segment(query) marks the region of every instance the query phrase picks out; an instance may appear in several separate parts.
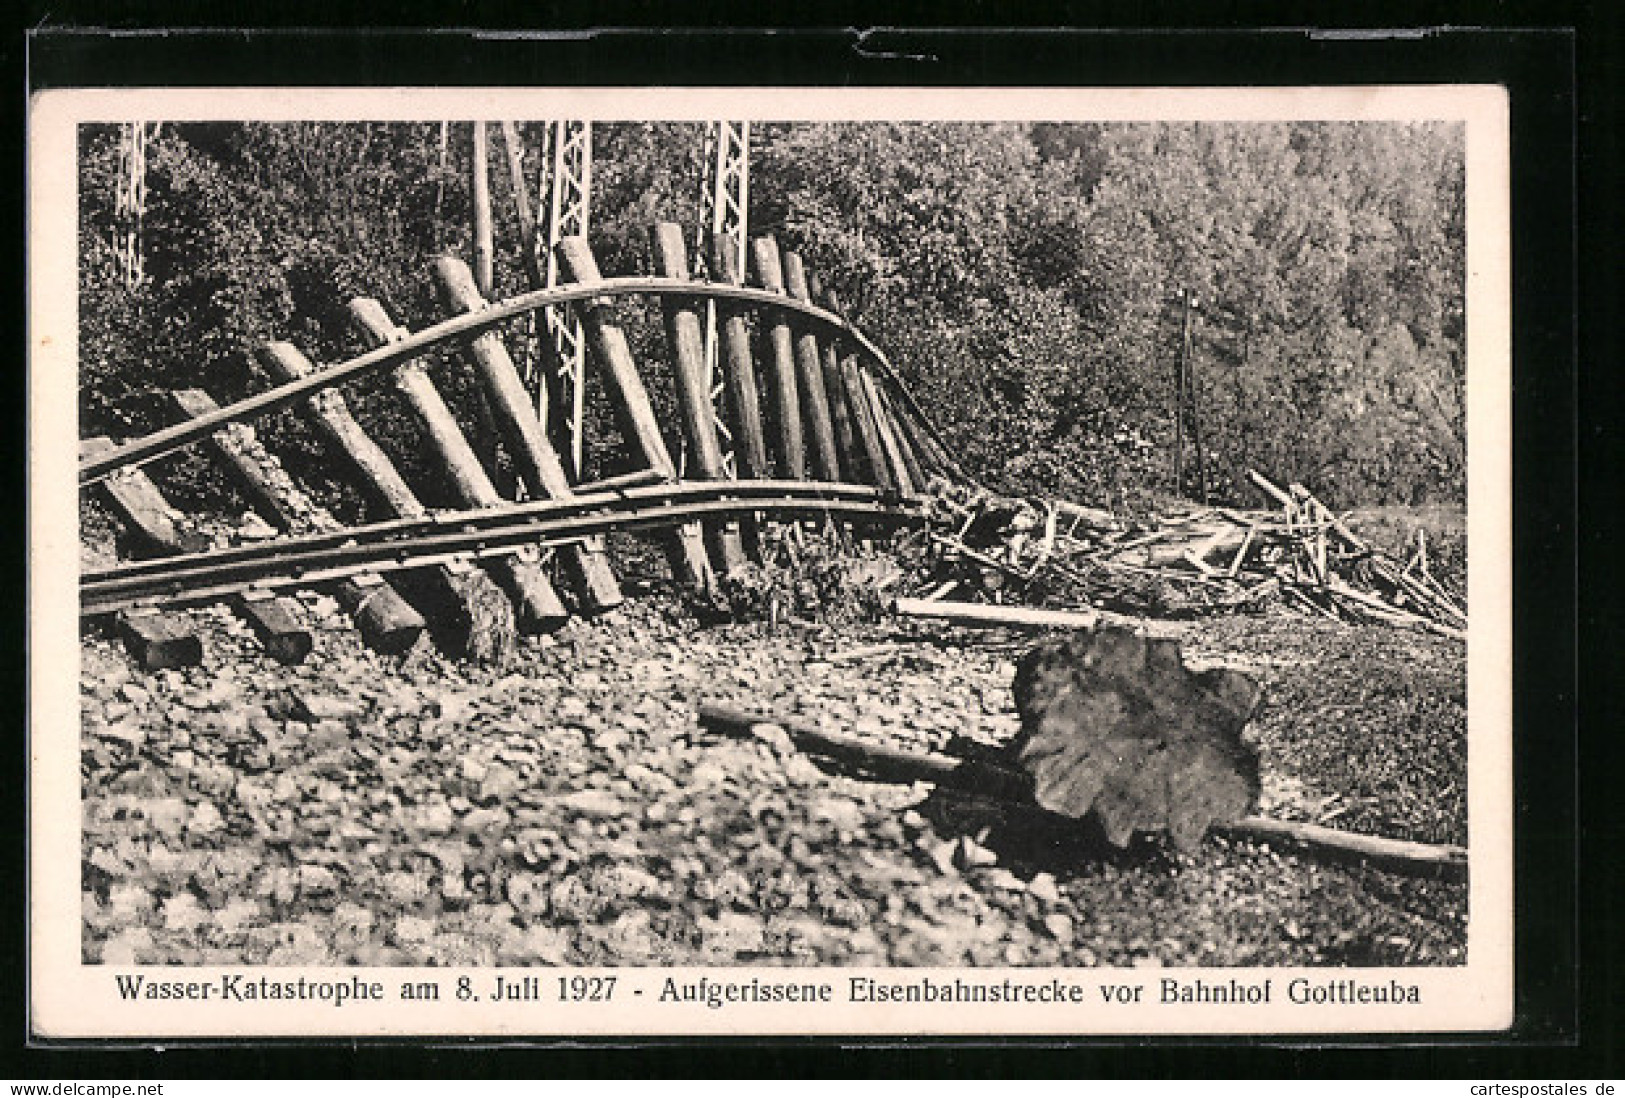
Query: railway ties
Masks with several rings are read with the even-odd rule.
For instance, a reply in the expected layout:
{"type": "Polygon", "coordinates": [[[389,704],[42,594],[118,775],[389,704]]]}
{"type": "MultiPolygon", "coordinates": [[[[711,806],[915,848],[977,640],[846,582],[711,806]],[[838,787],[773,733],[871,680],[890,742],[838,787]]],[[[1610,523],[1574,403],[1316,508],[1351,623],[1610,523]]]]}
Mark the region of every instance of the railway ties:
{"type": "Polygon", "coordinates": [[[575,615],[610,611],[623,597],[603,541],[609,533],[636,532],[664,545],[677,584],[702,589],[749,565],[759,546],[755,523],[825,521],[868,530],[925,521],[918,494],[929,475],[962,480],[940,439],[877,346],[845,318],[798,255],[758,239],[751,287],[723,264],[719,282],[692,281],[677,226],[662,223],[651,234],[658,275],[603,277],[585,238],[564,239],[557,250],[571,284],[488,302],[461,261],[445,256],[432,273],[448,317],[414,333],[397,325],[374,300],[350,302],[351,321],[369,350],[345,361],[318,366],[288,342],[264,344],[254,352],[274,387],[222,407],[199,388],[172,393],[177,423],[131,441],[86,440],[79,480],[107,504],[137,558],[81,576],[81,617],[119,616],[119,632],[145,667],[184,665],[202,657],[184,608],[225,600],[279,660],[296,663],[312,650],[308,613],[287,595],[314,586],[334,596],[374,649],[404,652],[426,631],[452,657],[502,663],[517,632],[546,632],[575,615]],[[569,477],[559,455],[568,440],[551,437],[529,400],[504,340],[505,321],[569,305],[583,317],[593,369],[614,413],[621,472],[592,479],[569,477]],[[191,527],[162,496],[162,457],[201,442],[278,537],[203,552],[191,527]],[[331,459],[329,472],[345,473],[366,501],[366,522],[346,528],[286,472],[252,421],[279,408],[291,408],[310,423],[331,459]],[[428,442],[427,461],[402,462],[356,418],[339,388],[350,380],[383,375],[428,442]],[[503,494],[487,472],[496,462],[474,448],[485,434],[459,425],[422,363],[431,354],[470,374],[524,497],[503,494]],[[636,296],[660,304],[676,421],[662,422],[617,314],[616,303],[636,296]],[[724,348],[714,385],[696,343],[697,317],[709,301],[718,307],[724,348]],[[670,454],[681,443],[697,479],[680,479],[670,454]],[[422,499],[450,495],[452,510],[432,509],[422,499]],[[740,449],[724,461],[724,439],[740,449]]]}

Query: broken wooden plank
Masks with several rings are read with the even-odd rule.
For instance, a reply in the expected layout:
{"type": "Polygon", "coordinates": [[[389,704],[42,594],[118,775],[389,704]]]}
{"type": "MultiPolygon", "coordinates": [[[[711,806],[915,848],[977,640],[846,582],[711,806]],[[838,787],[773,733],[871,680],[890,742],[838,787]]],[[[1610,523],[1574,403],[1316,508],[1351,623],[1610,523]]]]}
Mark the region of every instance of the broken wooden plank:
{"type": "Polygon", "coordinates": [[[153,609],[130,609],[117,615],[117,630],[131,655],[144,670],[153,671],[194,666],[202,663],[202,644],[190,621],[185,616],[153,609]]]}

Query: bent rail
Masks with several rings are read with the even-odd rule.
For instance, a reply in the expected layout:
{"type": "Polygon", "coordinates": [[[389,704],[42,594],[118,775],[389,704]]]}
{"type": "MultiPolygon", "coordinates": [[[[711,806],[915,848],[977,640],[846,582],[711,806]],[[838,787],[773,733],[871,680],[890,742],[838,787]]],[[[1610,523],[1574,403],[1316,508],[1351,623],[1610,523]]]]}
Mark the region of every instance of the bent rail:
{"type": "Polygon", "coordinates": [[[80,583],[81,616],[96,616],[143,605],[204,603],[242,592],[302,586],[364,573],[396,571],[468,557],[487,557],[566,545],[610,531],[669,526],[705,517],[726,517],[765,513],[781,518],[827,517],[894,525],[921,523],[927,518],[923,502],[867,487],[819,482],[723,481],[671,485],[494,508],[437,513],[425,519],[392,521],[254,546],[158,559],[84,573],[80,583]]]}
{"type": "Polygon", "coordinates": [[[552,307],[640,295],[739,302],[788,311],[852,341],[881,370],[951,464],[952,451],[904,385],[881,349],[847,319],[816,305],[769,290],[661,277],[630,276],[604,279],[525,293],[429,326],[402,339],[198,417],[83,459],[77,472],[80,486],[94,483],[122,468],[141,465],[206,437],[225,426],[274,411],[341,384],[407,362],[446,342],[476,337],[518,317],[552,307]]]}

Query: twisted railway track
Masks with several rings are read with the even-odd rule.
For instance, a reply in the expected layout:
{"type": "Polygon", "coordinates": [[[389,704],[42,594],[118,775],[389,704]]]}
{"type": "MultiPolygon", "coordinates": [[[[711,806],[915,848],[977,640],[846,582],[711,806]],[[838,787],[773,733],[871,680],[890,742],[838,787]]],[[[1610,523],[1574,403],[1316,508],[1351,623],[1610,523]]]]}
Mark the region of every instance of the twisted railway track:
{"type": "Polygon", "coordinates": [[[80,617],[118,616],[120,630],[143,661],[199,658],[183,609],[227,600],[274,652],[301,659],[311,648],[300,608],[282,594],[309,586],[332,592],[375,648],[400,651],[441,621],[510,620],[520,632],[546,632],[580,613],[610,609],[624,598],[603,541],[611,531],[647,533],[664,547],[674,581],[698,589],[749,564],[750,531],[758,521],[823,520],[868,531],[926,521],[922,493],[931,479],[970,480],[880,348],[851,322],[798,257],[767,236],[754,241],[749,286],[726,267],[719,282],[690,280],[679,227],[663,223],[652,230],[657,275],[604,278],[584,237],[561,240],[557,253],[572,283],[488,303],[462,261],[441,257],[431,273],[447,317],[415,332],[398,326],[376,300],[357,298],[348,307],[352,327],[368,349],[339,363],[316,365],[290,343],[268,343],[253,349],[273,386],[223,406],[200,388],[170,393],[179,421],[134,440],[88,439],[82,446],[77,480],[107,504],[139,558],[81,575],[80,617]],[[582,323],[595,377],[612,409],[623,475],[586,484],[560,455],[580,448],[582,420],[562,424],[539,410],[505,344],[508,322],[569,308],[582,323]],[[207,552],[151,474],[168,454],[203,444],[262,518],[282,534],[274,540],[207,552]],[[344,528],[283,469],[253,421],[285,407],[301,412],[369,505],[369,524],[344,528]],[[344,385],[368,377],[388,377],[424,440],[427,471],[455,509],[433,511],[345,402],[344,385]],[[659,417],[616,311],[633,298],[657,302],[664,320],[666,361],[678,413],[673,423],[659,417]],[[432,354],[471,372],[488,420],[476,430],[458,422],[421,361],[432,354]],[[518,484],[500,490],[475,443],[501,446],[518,484]],[[703,351],[701,317],[712,310],[718,319],[715,362],[703,351]],[[688,480],[672,457],[677,445],[688,460],[688,480]],[[389,577],[403,571],[414,575],[398,592],[389,577]],[[575,591],[569,603],[554,588],[556,581],[575,591]]]}
{"type": "Polygon", "coordinates": [[[81,616],[94,616],[155,604],[183,605],[212,602],[233,594],[300,587],[368,573],[384,573],[457,560],[554,549],[608,533],[668,526],[695,520],[767,515],[775,519],[824,519],[880,526],[910,525],[926,521],[920,499],[890,496],[870,487],[804,482],[747,482],[688,483],[481,510],[436,513],[427,519],[387,522],[261,544],[125,564],[85,573],[80,580],[81,616]]]}

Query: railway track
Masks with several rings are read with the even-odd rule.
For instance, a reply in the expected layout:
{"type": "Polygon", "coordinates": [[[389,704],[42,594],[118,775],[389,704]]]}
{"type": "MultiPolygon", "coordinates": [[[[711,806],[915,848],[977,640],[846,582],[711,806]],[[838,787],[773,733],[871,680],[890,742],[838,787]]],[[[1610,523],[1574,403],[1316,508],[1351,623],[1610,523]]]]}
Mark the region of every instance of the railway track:
{"type": "Polygon", "coordinates": [[[610,532],[643,532],[662,546],[675,583],[701,589],[747,565],[757,521],[824,520],[863,531],[925,522],[924,493],[932,479],[969,480],[879,347],[844,316],[835,294],[823,295],[800,259],[767,236],[754,241],[749,287],[726,270],[718,282],[691,280],[679,226],[663,223],[652,230],[655,274],[603,278],[586,238],[566,238],[557,249],[570,284],[486,302],[463,262],[442,256],[430,272],[446,317],[414,332],[397,325],[378,301],[358,297],[346,306],[364,352],[334,364],[315,364],[289,342],[271,342],[252,349],[271,386],[224,406],[200,388],[169,393],[178,421],[136,440],[85,439],[77,479],[109,508],[135,558],[81,575],[80,618],[112,616],[140,661],[150,666],[201,658],[184,607],[227,601],[278,658],[302,659],[312,648],[302,608],[282,595],[299,587],[327,591],[346,609],[369,646],[403,652],[425,631],[467,658],[483,658],[473,637],[547,632],[578,611],[595,614],[624,600],[603,540],[610,532]],[[589,483],[561,455],[580,452],[584,428],[578,389],[571,421],[541,415],[506,344],[508,322],[567,308],[582,322],[594,380],[611,406],[622,475],[589,483]],[[257,514],[281,534],[271,541],[200,553],[198,531],[164,498],[161,458],[201,444],[257,514]],[[345,529],[285,471],[254,422],[279,408],[299,411],[369,505],[370,524],[345,529]],[[344,386],[367,377],[389,380],[421,438],[432,487],[411,482],[345,403],[344,386]],[[666,323],[665,367],[678,415],[659,416],[618,314],[634,298],[657,303],[666,323]],[[422,362],[429,356],[472,375],[485,411],[480,423],[460,424],[422,362]],[[717,317],[715,363],[703,352],[703,315],[717,317]],[[500,465],[490,447],[500,446],[514,480],[499,488],[488,472],[500,465]],[[431,511],[422,501],[427,489],[454,509],[431,511]],[[680,447],[689,471],[681,478],[673,455],[680,447]],[[566,603],[554,583],[574,593],[566,603]]]}
{"type": "Polygon", "coordinates": [[[883,526],[917,524],[926,520],[922,500],[888,495],[870,487],[809,482],[753,481],[679,484],[480,510],[438,513],[426,519],[387,522],[256,545],[125,564],[83,574],[80,586],[80,616],[93,617],[144,606],[202,604],[244,593],[301,587],[369,573],[386,573],[452,561],[558,548],[617,530],[627,531],[677,525],[688,521],[765,515],[775,519],[825,519],[883,526]]]}

